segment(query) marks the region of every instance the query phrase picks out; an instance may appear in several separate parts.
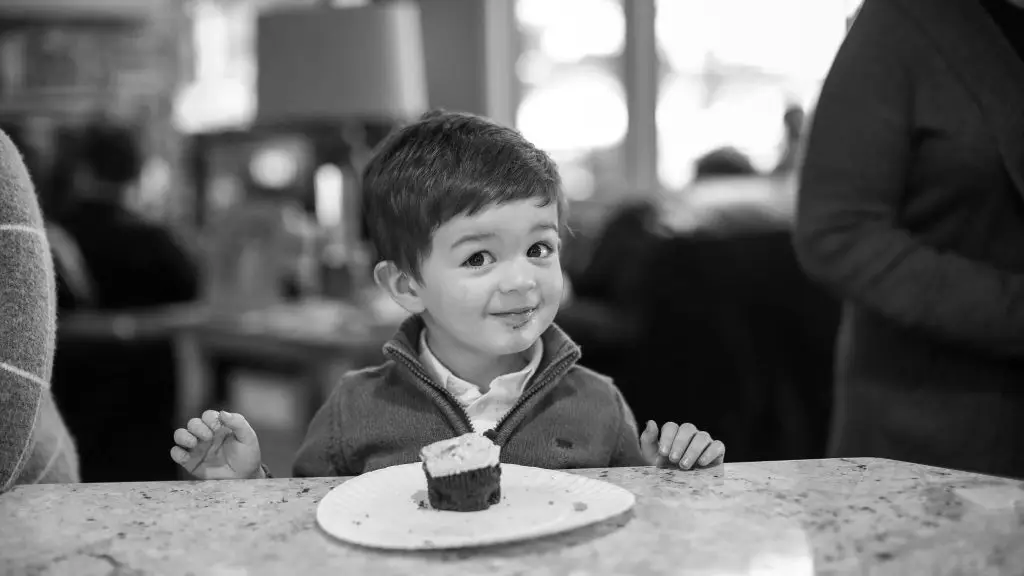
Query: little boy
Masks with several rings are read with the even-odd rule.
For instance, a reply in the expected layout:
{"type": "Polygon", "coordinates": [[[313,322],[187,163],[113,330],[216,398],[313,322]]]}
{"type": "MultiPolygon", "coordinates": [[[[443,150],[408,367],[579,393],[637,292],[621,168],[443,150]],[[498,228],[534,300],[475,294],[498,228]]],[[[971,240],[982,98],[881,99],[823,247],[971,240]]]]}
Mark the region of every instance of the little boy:
{"type": "MultiPolygon", "coordinates": [[[[418,461],[418,451],[423,445],[473,431],[488,434],[502,449],[502,462],[556,469],[656,465],[690,468],[717,465],[724,458],[724,445],[690,425],[648,423],[640,436],[630,409],[611,380],[577,364],[582,352],[553,322],[562,297],[563,278],[559,260],[560,234],[564,227],[565,209],[560,177],[554,162],[515,131],[473,115],[435,111],[390,135],[377,150],[363,173],[363,192],[370,234],[381,259],[374,272],[376,283],[412,315],[385,346],[386,364],[347,374],[312,420],[293,467],[295,476],[355,475],[390,466],[418,461]]],[[[266,477],[255,432],[240,414],[210,411],[175,432],[171,457],[199,479],[266,477]]]]}

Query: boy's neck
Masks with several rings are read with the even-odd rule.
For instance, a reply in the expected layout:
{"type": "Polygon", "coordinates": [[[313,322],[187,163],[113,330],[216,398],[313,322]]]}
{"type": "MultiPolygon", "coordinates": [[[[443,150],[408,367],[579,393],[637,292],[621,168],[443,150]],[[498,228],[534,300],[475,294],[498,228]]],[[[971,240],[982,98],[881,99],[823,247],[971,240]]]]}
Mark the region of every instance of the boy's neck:
{"type": "Polygon", "coordinates": [[[453,374],[463,380],[477,386],[482,394],[488,392],[492,381],[501,376],[521,370],[528,364],[528,360],[523,353],[497,356],[484,356],[467,350],[449,349],[431,337],[429,329],[426,334],[427,345],[436,359],[453,374]]]}

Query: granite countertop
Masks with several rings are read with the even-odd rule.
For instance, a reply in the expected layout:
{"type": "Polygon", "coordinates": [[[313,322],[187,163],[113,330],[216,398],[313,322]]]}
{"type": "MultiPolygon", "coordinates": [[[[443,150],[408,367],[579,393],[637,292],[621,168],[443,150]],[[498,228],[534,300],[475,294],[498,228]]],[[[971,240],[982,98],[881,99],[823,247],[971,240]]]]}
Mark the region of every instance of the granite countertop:
{"type": "Polygon", "coordinates": [[[811,574],[1024,574],[1024,483],[876,458],[730,464],[711,471],[689,472],[640,468],[576,471],[628,488],[638,496],[632,512],[578,531],[534,541],[475,550],[393,553],[360,548],[336,541],[317,527],[315,514],[317,502],[343,479],[276,479],[272,480],[21,486],[0,497],[0,574],[58,575],[157,574],[207,574],[225,576],[268,574],[487,574],[491,576],[518,574],[811,574]]]}

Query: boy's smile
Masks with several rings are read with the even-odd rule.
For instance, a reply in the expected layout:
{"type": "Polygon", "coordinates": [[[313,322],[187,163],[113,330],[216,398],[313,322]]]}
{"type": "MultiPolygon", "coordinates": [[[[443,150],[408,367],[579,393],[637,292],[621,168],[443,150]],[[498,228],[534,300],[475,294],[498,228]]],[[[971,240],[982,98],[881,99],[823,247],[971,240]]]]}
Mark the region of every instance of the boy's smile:
{"type": "Polygon", "coordinates": [[[496,317],[500,318],[510,325],[514,329],[519,329],[525,326],[534,316],[538,308],[536,305],[531,307],[522,307],[502,312],[492,313],[496,317]]]}
{"type": "Polygon", "coordinates": [[[541,206],[538,199],[528,199],[484,208],[476,214],[456,216],[439,227],[433,235],[431,252],[421,262],[419,281],[409,280],[414,297],[409,299],[407,309],[421,314],[428,329],[428,343],[433,353],[456,375],[471,382],[485,385],[499,375],[521,368],[524,362],[521,353],[527,351],[553,321],[562,296],[563,280],[559,257],[559,212],[556,203],[541,206]]]}

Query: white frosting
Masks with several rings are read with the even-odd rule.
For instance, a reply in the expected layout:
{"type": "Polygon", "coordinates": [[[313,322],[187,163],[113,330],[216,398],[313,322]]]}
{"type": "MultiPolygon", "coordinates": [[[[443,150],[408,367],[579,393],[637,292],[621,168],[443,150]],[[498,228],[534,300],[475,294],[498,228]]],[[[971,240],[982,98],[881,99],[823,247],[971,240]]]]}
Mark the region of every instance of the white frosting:
{"type": "Polygon", "coordinates": [[[430,476],[435,477],[448,476],[472,470],[486,468],[499,464],[500,448],[488,438],[479,433],[470,433],[451,439],[433,443],[421,449],[420,456],[425,465],[430,476]]]}

